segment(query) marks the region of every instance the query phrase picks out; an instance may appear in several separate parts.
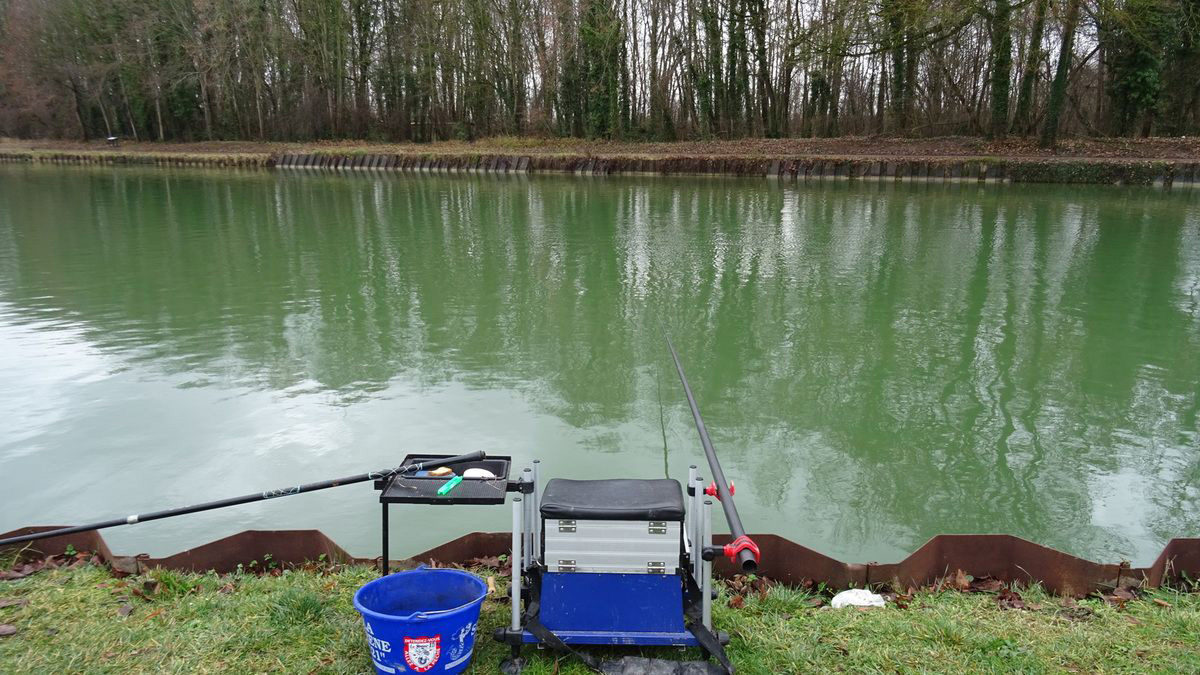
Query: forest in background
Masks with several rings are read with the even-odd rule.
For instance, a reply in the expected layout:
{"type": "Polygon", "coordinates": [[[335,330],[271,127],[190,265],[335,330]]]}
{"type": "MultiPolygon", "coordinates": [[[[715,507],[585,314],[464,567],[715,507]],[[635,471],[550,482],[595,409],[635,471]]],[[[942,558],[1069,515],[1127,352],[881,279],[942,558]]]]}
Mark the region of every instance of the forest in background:
{"type": "Polygon", "coordinates": [[[505,135],[653,140],[863,136],[1035,135],[1048,147],[1060,136],[1176,136],[1200,133],[1200,0],[538,0],[0,0],[0,136],[90,139],[109,135],[141,140],[300,140],[353,138],[386,141],[429,141],[505,135]]]}

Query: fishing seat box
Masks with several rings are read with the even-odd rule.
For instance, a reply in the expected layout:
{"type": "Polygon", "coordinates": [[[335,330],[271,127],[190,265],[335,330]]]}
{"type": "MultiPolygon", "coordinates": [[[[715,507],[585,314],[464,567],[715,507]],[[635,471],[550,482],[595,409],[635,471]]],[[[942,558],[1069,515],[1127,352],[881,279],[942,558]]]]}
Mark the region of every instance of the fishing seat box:
{"type": "MultiPolygon", "coordinates": [[[[644,480],[630,479],[595,480],[550,479],[540,502],[544,571],[540,586],[540,622],[567,644],[625,644],[695,646],[699,644],[684,624],[682,567],[684,503],[680,482],[669,479],[644,480]]],[[[527,631],[523,634],[526,643],[539,640],[527,631]]]]}
{"type": "Polygon", "coordinates": [[[675,574],[681,563],[684,502],[679,482],[671,479],[640,480],[636,479],[589,480],[551,479],[547,484],[540,503],[540,514],[543,521],[543,560],[548,572],[644,574],[675,574]]]}

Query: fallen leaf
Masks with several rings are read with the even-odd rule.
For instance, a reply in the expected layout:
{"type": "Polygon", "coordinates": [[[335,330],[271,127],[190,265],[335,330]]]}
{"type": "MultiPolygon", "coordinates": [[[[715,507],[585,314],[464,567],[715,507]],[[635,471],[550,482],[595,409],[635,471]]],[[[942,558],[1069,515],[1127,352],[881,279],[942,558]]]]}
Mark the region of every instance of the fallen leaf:
{"type": "Polygon", "coordinates": [[[162,614],[163,610],[162,608],[158,608],[153,611],[143,618],[142,621],[146,621],[151,619],[162,614]]]}
{"type": "Polygon", "coordinates": [[[1135,600],[1139,597],[1135,589],[1127,587],[1120,587],[1115,589],[1110,595],[1099,594],[1101,598],[1119,609],[1123,610],[1128,601],[1135,600]]]}
{"type": "Polygon", "coordinates": [[[0,571],[0,579],[9,580],[14,580],[24,578],[42,569],[45,565],[45,561],[34,561],[36,562],[27,563],[14,567],[8,570],[0,571]]]}
{"type": "Polygon", "coordinates": [[[1026,606],[1021,596],[1017,593],[1009,589],[1004,589],[996,596],[999,606],[1003,609],[1026,609],[1026,606]]]}
{"type": "Polygon", "coordinates": [[[8,624],[0,624],[0,637],[4,637],[13,635],[18,632],[15,626],[8,624]]]}
{"type": "Polygon", "coordinates": [[[25,606],[29,604],[29,600],[22,598],[0,598],[0,608],[3,608],[13,606],[25,606]]]}
{"type": "Polygon", "coordinates": [[[1004,584],[1001,580],[990,577],[983,577],[971,581],[968,589],[972,592],[997,592],[1004,588],[1004,584]]]}
{"type": "Polygon", "coordinates": [[[970,585],[970,581],[965,572],[961,569],[957,569],[954,575],[945,579],[943,585],[950,588],[963,592],[969,591],[970,585]]]}
{"type": "Polygon", "coordinates": [[[1153,603],[1161,607],[1167,608],[1171,608],[1172,604],[1166,601],[1159,598],[1154,598],[1153,603]]]}
{"type": "Polygon", "coordinates": [[[228,582],[224,585],[217,591],[222,594],[230,594],[235,590],[235,586],[232,582],[228,582]]]}
{"type": "Polygon", "coordinates": [[[1137,593],[1131,588],[1125,587],[1121,587],[1114,590],[1112,594],[1113,596],[1127,601],[1137,599],[1138,597],[1137,593]]]}
{"type": "Polygon", "coordinates": [[[313,675],[322,669],[323,667],[327,667],[333,664],[334,660],[330,657],[323,657],[320,661],[320,666],[317,667],[311,670],[308,675],[313,675]]]}
{"type": "Polygon", "coordinates": [[[813,597],[805,600],[804,604],[809,607],[815,608],[823,606],[825,604],[825,600],[820,597],[813,597]]]}
{"type": "Polygon", "coordinates": [[[467,560],[467,566],[496,568],[500,568],[502,564],[498,555],[496,556],[487,556],[474,558],[467,560]]]}
{"type": "Polygon", "coordinates": [[[729,599],[729,606],[736,609],[741,609],[744,605],[744,597],[741,595],[735,595],[729,599]]]}
{"type": "Polygon", "coordinates": [[[143,582],[142,587],[144,592],[151,595],[159,593],[161,589],[161,585],[156,579],[148,579],[143,582]]]}
{"type": "Polygon", "coordinates": [[[129,604],[126,604],[121,606],[118,610],[118,614],[123,617],[128,617],[133,610],[133,606],[129,604]]]}

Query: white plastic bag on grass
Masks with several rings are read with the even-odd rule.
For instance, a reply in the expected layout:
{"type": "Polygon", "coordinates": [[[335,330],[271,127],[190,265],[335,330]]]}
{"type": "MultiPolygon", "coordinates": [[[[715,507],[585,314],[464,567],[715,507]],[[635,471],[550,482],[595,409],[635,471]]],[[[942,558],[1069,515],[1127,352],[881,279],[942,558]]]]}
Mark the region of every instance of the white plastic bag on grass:
{"type": "Polygon", "coordinates": [[[835,609],[851,606],[858,607],[884,607],[887,603],[882,596],[865,589],[850,589],[838,593],[832,598],[831,607],[835,609]]]}

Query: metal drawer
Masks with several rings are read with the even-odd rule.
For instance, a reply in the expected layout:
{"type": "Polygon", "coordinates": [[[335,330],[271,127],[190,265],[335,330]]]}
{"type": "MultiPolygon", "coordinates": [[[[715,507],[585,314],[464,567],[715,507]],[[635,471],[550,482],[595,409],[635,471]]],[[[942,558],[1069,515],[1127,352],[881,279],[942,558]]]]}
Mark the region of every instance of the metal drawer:
{"type": "Polygon", "coordinates": [[[543,526],[544,542],[543,560],[550,572],[579,572],[673,574],[680,563],[681,551],[681,523],[674,521],[626,521],[546,519],[543,526]]]}

